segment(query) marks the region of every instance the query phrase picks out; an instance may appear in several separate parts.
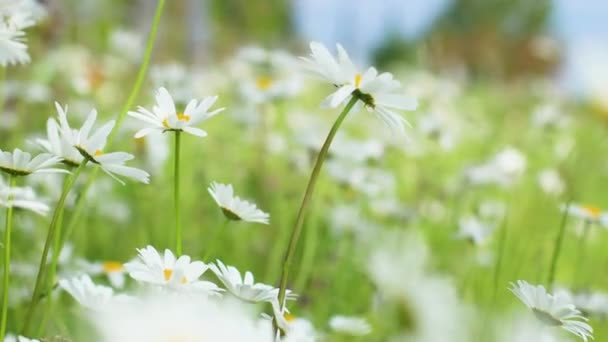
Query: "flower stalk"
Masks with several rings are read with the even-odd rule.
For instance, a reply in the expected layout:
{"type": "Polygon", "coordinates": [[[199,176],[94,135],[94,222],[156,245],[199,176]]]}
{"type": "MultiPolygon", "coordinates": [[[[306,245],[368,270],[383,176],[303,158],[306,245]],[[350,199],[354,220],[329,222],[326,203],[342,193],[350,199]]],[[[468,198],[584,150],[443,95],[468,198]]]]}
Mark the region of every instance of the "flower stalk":
{"type": "MultiPolygon", "coordinates": [[[[76,180],[86,165],[88,161],[85,157],[83,160],[68,179],[66,181],[62,193],[55,209],[53,215],[48,231],[36,278],[34,290],[26,314],[22,331],[22,335],[27,335],[29,327],[32,321],[34,312],[42,290],[43,284],[47,269],[47,261],[51,243],[54,243],[55,234],[59,234],[61,230],[59,222],[64,210],[66,199],[76,180]]],[[[56,265],[51,265],[51,272],[53,273],[56,265]]],[[[54,253],[54,257],[61,252],[57,249],[54,253]]]]}
{"type": "Polygon", "coordinates": [[[179,257],[182,253],[182,238],[181,215],[181,211],[179,199],[180,199],[180,163],[181,141],[181,131],[177,130],[175,131],[174,170],[174,205],[175,223],[176,245],[176,252],[179,257]]]}
{"type": "Polygon", "coordinates": [[[14,188],[16,177],[9,175],[9,188],[8,205],[5,224],[4,249],[4,261],[2,306],[0,325],[0,341],[4,341],[6,330],[8,315],[8,301],[9,295],[10,273],[10,262],[11,238],[13,207],[11,202],[13,195],[9,192],[14,188]]]}
{"type": "Polygon", "coordinates": [[[320,171],[325,160],[332,142],[340,126],[359,98],[353,95],[340,114],[333,125],[317,157],[300,207],[296,219],[285,255],[282,267],[282,273],[280,281],[280,285],[278,298],[281,308],[280,313],[285,303],[286,291],[289,273],[298,244],[299,239],[302,231],[305,214],[312,197],[314,190],[320,171]]]}

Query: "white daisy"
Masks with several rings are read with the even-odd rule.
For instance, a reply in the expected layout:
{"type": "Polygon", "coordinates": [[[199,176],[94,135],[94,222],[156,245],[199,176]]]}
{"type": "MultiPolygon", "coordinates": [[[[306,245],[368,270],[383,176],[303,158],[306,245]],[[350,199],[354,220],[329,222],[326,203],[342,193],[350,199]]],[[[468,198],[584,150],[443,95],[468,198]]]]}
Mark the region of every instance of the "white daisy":
{"type": "Polygon", "coordinates": [[[77,130],[72,129],[69,125],[67,119],[67,106],[63,109],[60,104],[55,101],[55,105],[58,115],[59,123],[53,118],[49,118],[47,121],[47,139],[36,139],[34,142],[46,152],[62,158],[62,162],[73,167],[79,165],[84,158],[72,144],[77,134],[77,130]]]}
{"type": "MultiPolygon", "coordinates": [[[[246,271],[244,277],[241,277],[241,273],[234,266],[225,266],[220,260],[216,260],[217,265],[213,264],[209,265],[210,269],[215,273],[218,278],[224,285],[228,291],[236,297],[245,301],[252,302],[271,302],[274,300],[278,300],[278,289],[266,284],[260,283],[254,283],[254,278],[252,272],[246,271]]],[[[291,299],[295,297],[288,292],[288,297],[291,299]]]]}
{"type": "Polygon", "coordinates": [[[8,25],[4,22],[0,22],[0,66],[5,67],[9,65],[22,64],[26,64],[30,62],[30,57],[27,51],[27,46],[25,43],[25,33],[21,30],[14,26],[8,25]]]}
{"type": "Polygon", "coordinates": [[[5,207],[11,207],[24,209],[32,211],[40,215],[46,215],[50,209],[48,205],[38,199],[38,197],[32,188],[28,187],[9,187],[0,177],[0,206],[5,207]]]}
{"type": "Polygon", "coordinates": [[[25,152],[17,148],[13,152],[9,152],[0,150],[0,171],[4,172],[13,176],[25,176],[34,173],[70,173],[66,170],[52,167],[61,162],[61,158],[52,155],[47,153],[42,153],[33,158],[30,153],[25,152]]]}
{"type": "Polygon", "coordinates": [[[538,320],[549,326],[558,326],[571,333],[581,338],[586,342],[589,338],[593,339],[593,330],[591,326],[585,322],[588,320],[580,314],[582,313],[569,301],[568,295],[561,293],[557,293],[554,295],[547,293],[544,287],[540,285],[534,286],[522,280],[518,280],[516,284],[512,283],[509,289],[513,293],[529,308],[530,308],[538,320]]]}
{"type": "Polygon", "coordinates": [[[157,92],[156,97],[156,103],[151,112],[142,106],[138,107],[138,111],[131,111],[127,114],[150,125],[142,129],[135,134],[135,138],[140,138],[155,131],[182,131],[196,136],[203,137],[207,135],[205,131],[194,126],[214,116],[224,110],[224,108],[217,109],[213,111],[209,112],[210,107],[217,101],[217,96],[207,97],[200,101],[193,99],[189,102],[183,112],[177,112],[173,98],[165,88],[161,87],[157,92]]]}
{"type": "Polygon", "coordinates": [[[94,284],[90,277],[87,275],[82,275],[82,276],[69,279],[59,279],[59,286],[67,292],[83,306],[89,309],[98,310],[108,303],[113,297],[113,289],[108,287],[94,284]]]}
{"type": "Polygon", "coordinates": [[[126,270],[123,264],[115,261],[94,262],[92,263],[85,260],[76,260],[77,263],[80,269],[81,269],[88,274],[93,276],[100,275],[106,275],[111,285],[116,288],[124,288],[126,270]]]}
{"type": "Polygon", "coordinates": [[[371,67],[364,72],[359,71],[341,45],[337,44],[338,54],[337,61],[322,43],[310,42],[311,58],[303,58],[306,63],[306,68],[315,74],[339,88],[323,101],[323,106],[334,108],[349,100],[351,96],[355,96],[364,103],[366,108],[373,113],[388,126],[403,131],[405,123],[409,125],[403,117],[397,114],[394,110],[416,110],[418,101],[399,92],[401,85],[390,73],[379,73],[375,68],[371,67]]]}
{"type": "Polygon", "coordinates": [[[269,219],[270,215],[258,209],[256,205],[245,200],[240,199],[238,196],[234,196],[234,191],[232,185],[227,185],[215,182],[212,182],[208,190],[210,194],[221,209],[226,218],[230,220],[251,222],[255,222],[265,224],[269,224],[269,219]]]}
{"type": "Polygon", "coordinates": [[[480,219],[474,216],[468,216],[459,219],[458,226],[459,224],[459,229],[456,235],[457,238],[471,241],[475,245],[481,245],[488,241],[494,230],[495,226],[481,221],[480,219]]]}
{"type": "Polygon", "coordinates": [[[588,222],[600,224],[604,226],[608,226],[608,213],[603,211],[602,209],[598,207],[593,205],[583,204],[571,204],[568,206],[564,205],[560,206],[562,211],[568,211],[568,214],[574,217],[579,218],[588,222]]]}
{"type": "Polygon", "coordinates": [[[216,285],[210,282],[198,280],[209,267],[209,266],[201,261],[197,261],[191,262],[191,258],[184,254],[177,259],[170,250],[166,249],[162,257],[155,248],[151,246],[147,246],[146,248],[138,249],[139,259],[125,264],[124,267],[131,277],[139,281],[174,289],[184,289],[189,288],[202,290],[212,294],[217,294],[220,290],[216,285]]]}
{"type": "Polygon", "coordinates": [[[100,166],[103,171],[119,182],[124,185],[123,181],[119,179],[116,175],[127,177],[143,183],[149,183],[149,174],[142,170],[136,168],[125,166],[124,163],[134,158],[131,154],[123,152],[118,152],[104,153],[103,150],[107,142],[108,137],[115,125],[115,121],[113,120],[105,124],[100,128],[93,132],[92,130],[97,118],[97,112],[93,109],[88,116],[83,125],[79,130],[75,131],[68,126],[67,120],[62,121],[62,116],[60,111],[60,126],[61,132],[65,139],[71,143],[85,159],[100,166]]]}
{"type": "Polygon", "coordinates": [[[330,318],[329,324],[332,330],[339,333],[346,334],[354,336],[363,336],[369,334],[372,330],[370,325],[365,319],[357,317],[351,317],[345,316],[337,315],[330,318]]]}
{"type": "Polygon", "coordinates": [[[7,334],[4,339],[4,342],[40,342],[40,340],[34,339],[30,339],[23,336],[19,336],[15,337],[14,335],[8,334],[7,334]]]}

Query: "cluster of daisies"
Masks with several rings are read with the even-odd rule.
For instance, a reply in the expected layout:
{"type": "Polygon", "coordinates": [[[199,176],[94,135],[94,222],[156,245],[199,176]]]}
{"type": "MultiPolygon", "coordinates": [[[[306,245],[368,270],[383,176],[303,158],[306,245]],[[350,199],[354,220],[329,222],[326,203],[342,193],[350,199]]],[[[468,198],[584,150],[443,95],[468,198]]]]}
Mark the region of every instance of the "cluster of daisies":
{"type": "MultiPolygon", "coordinates": [[[[294,341],[313,341],[322,339],[326,334],[318,331],[310,321],[291,314],[286,301],[299,299],[292,291],[255,281],[254,275],[218,260],[210,261],[209,254],[200,260],[182,253],[180,244],[175,253],[168,249],[161,253],[151,246],[139,249],[137,257],[129,262],[81,263],[81,274],[58,277],[56,284],[79,303],[104,341],[191,340],[294,341]],[[96,284],[91,277],[106,274],[112,287],[96,284]],[[124,290],[126,274],[137,284],[128,291],[124,290]],[[212,272],[215,282],[208,279],[212,272]]],[[[472,316],[467,307],[457,296],[453,285],[445,276],[432,272],[425,243],[417,236],[398,237],[387,233],[373,249],[363,270],[377,289],[373,311],[388,312],[403,318],[404,328],[392,339],[423,341],[470,340],[466,319],[472,316]]],[[[31,142],[43,151],[34,155],[19,149],[0,151],[0,170],[7,179],[0,178],[0,207],[25,209],[44,216],[52,210],[49,201],[42,201],[23,179],[37,174],[50,173],[66,174],[64,200],[70,187],[85,168],[96,167],[121,184],[128,180],[149,184],[151,176],[147,171],[127,165],[135,156],[126,152],[112,150],[112,141],[121,120],[112,120],[99,124],[97,110],[91,110],[80,127],[76,126],[66,107],[56,103],[57,117],[48,119],[46,137],[31,142]]],[[[392,129],[403,133],[409,123],[398,111],[417,109],[417,100],[404,94],[401,84],[390,73],[358,68],[339,44],[336,57],[323,44],[312,42],[310,56],[302,59],[304,68],[336,89],[322,102],[322,107],[356,112],[364,108],[392,129]]],[[[181,133],[203,138],[208,133],[198,126],[225,109],[213,109],[218,96],[188,101],[183,110],[177,107],[173,98],[182,96],[159,86],[152,109],[141,106],[126,115],[138,120],[135,138],[175,133],[177,143],[181,133]]],[[[248,77],[239,89],[241,97],[250,99],[254,106],[281,98],[294,97],[301,89],[298,77],[292,71],[298,64],[285,53],[249,48],[237,58],[246,65],[232,65],[238,74],[246,73],[248,77]]],[[[574,303],[577,299],[563,292],[550,293],[541,285],[532,285],[520,279],[509,288],[530,310],[540,325],[563,329],[586,341],[593,338],[593,329],[574,303]]],[[[326,170],[337,182],[349,185],[372,198],[394,185],[383,171],[351,167],[378,158],[384,147],[339,136],[326,170]]],[[[0,65],[29,62],[23,30],[35,24],[43,15],[34,1],[0,1],[0,65]]],[[[508,188],[526,169],[525,157],[515,148],[507,148],[485,163],[469,167],[463,173],[467,186],[497,185],[508,188]]],[[[251,202],[236,196],[232,185],[212,182],[207,190],[228,222],[270,223],[270,215],[251,202]]],[[[370,335],[373,325],[361,317],[334,315],[327,323],[331,332],[349,337],[370,335]]],[[[460,219],[460,237],[482,245],[501,220],[488,225],[473,218],[460,219]]],[[[367,223],[358,212],[335,213],[336,225],[362,238],[357,243],[364,243],[367,223]]],[[[568,214],[581,217],[587,225],[607,225],[608,216],[595,207],[568,205],[562,209],[568,214]]],[[[452,133],[445,122],[434,121],[425,123],[425,132],[431,135],[439,134],[444,145],[451,146],[452,133]]],[[[50,273],[54,273],[61,254],[68,249],[65,236],[59,236],[53,252],[50,273]]],[[[10,228],[5,228],[5,254],[4,285],[10,283],[10,228]]],[[[559,193],[559,177],[549,171],[540,178],[541,186],[559,193]]],[[[379,212],[399,212],[397,204],[378,199],[372,203],[379,212]]],[[[2,336],[6,330],[8,290],[5,285],[2,309],[2,336]]],[[[525,339],[540,340],[547,331],[535,325],[525,339]]],[[[318,152],[318,138],[303,137],[304,144],[318,152]]],[[[6,335],[5,341],[35,341],[22,336],[6,335]]],[[[35,307],[40,289],[37,281],[30,305],[35,307]]],[[[56,228],[61,211],[57,205],[51,227],[56,228]]],[[[38,272],[47,264],[47,247],[38,272]]],[[[52,278],[47,290],[52,293],[56,283],[52,278]]],[[[48,242],[54,239],[50,228],[48,242]]],[[[176,191],[175,205],[180,201],[176,191]]],[[[506,340],[522,340],[516,336],[506,340]]]]}

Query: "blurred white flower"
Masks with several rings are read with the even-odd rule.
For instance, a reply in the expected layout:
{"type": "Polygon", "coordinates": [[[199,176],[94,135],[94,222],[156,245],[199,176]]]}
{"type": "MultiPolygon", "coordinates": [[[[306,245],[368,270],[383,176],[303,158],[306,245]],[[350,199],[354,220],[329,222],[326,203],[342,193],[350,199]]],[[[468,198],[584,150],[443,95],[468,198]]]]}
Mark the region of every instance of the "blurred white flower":
{"type": "Polygon", "coordinates": [[[538,175],[538,182],[541,188],[546,194],[551,195],[557,196],[562,194],[565,190],[565,183],[557,170],[553,169],[543,169],[538,175]]]}
{"type": "Polygon", "coordinates": [[[87,275],[82,275],[82,276],[69,279],[59,279],[59,286],[67,292],[79,302],[83,307],[94,310],[100,310],[113,299],[114,296],[112,288],[94,284],[90,277],[87,275]]]}
{"type": "Polygon", "coordinates": [[[151,246],[147,246],[146,248],[138,249],[138,259],[127,263],[124,266],[129,275],[136,280],[176,290],[200,290],[211,295],[218,294],[221,290],[214,284],[210,282],[199,280],[203,273],[209,269],[209,266],[201,261],[191,261],[190,257],[184,254],[177,259],[170,250],[166,249],[162,257],[155,248],[151,246]]]}
{"type": "Polygon", "coordinates": [[[40,342],[40,340],[34,339],[30,339],[23,336],[19,336],[15,337],[14,335],[8,334],[7,334],[4,339],[4,342],[40,342]]]}
{"type": "Polygon", "coordinates": [[[61,158],[47,153],[42,153],[32,158],[31,154],[23,151],[17,148],[12,152],[4,151],[0,150],[0,171],[13,176],[25,176],[34,173],[70,173],[66,170],[53,167],[61,161],[61,158]]]}
{"type": "Polygon", "coordinates": [[[497,154],[489,161],[485,163],[468,168],[465,172],[465,176],[470,183],[474,185],[479,185],[494,184],[505,187],[510,186],[513,182],[519,178],[526,168],[526,157],[519,151],[509,146],[497,154]]]}
{"type": "Polygon", "coordinates": [[[393,78],[392,74],[387,72],[379,74],[375,68],[371,67],[362,73],[355,66],[342,46],[338,44],[338,60],[335,59],[325,46],[316,42],[311,42],[310,46],[311,52],[311,58],[303,58],[306,68],[310,71],[338,88],[335,92],[328,96],[323,102],[323,107],[335,108],[341,105],[353,96],[357,96],[364,104],[368,111],[372,112],[383,122],[388,126],[403,132],[405,123],[409,125],[403,117],[394,112],[394,110],[416,110],[418,101],[399,92],[401,88],[401,84],[393,78]]]}
{"type": "Polygon", "coordinates": [[[217,109],[213,111],[209,112],[210,107],[217,101],[217,96],[208,97],[199,102],[194,99],[190,100],[183,112],[177,112],[173,99],[167,90],[163,87],[157,90],[156,99],[156,103],[151,112],[142,106],[138,107],[138,111],[129,111],[128,115],[146,123],[148,126],[136,132],[135,137],[140,138],[155,131],[165,132],[166,131],[182,131],[196,136],[203,137],[207,135],[205,131],[194,126],[214,116],[224,110],[224,108],[217,109]]]}
{"type": "Polygon", "coordinates": [[[180,296],[169,293],[159,293],[152,296],[145,297],[136,302],[113,303],[100,312],[95,312],[90,315],[90,320],[96,327],[101,337],[101,341],[111,342],[118,341],[230,341],[268,342],[273,340],[272,325],[265,321],[259,319],[256,314],[239,302],[215,301],[207,300],[205,296],[180,296]]]}
{"type": "Polygon", "coordinates": [[[234,191],[231,184],[227,185],[215,182],[212,182],[208,190],[208,191],[222,211],[225,217],[230,220],[250,222],[255,222],[265,224],[269,224],[269,219],[270,215],[258,209],[256,205],[240,198],[240,197],[234,195],[234,191]]]}
{"type": "Polygon", "coordinates": [[[568,300],[568,296],[560,293],[553,295],[548,293],[543,286],[539,285],[535,286],[531,285],[525,281],[518,280],[516,284],[512,283],[509,290],[515,294],[534,314],[539,321],[548,326],[560,327],[565,330],[579,337],[585,341],[589,338],[593,339],[593,329],[587,322],[586,318],[582,316],[580,311],[568,300]]]}
{"type": "Polygon", "coordinates": [[[338,333],[355,336],[363,336],[369,334],[372,330],[370,325],[365,319],[357,317],[353,317],[337,315],[330,318],[329,325],[333,331],[338,333]]]}
{"type": "Polygon", "coordinates": [[[495,228],[495,225],[483,222],[478,218],[474,216],[467,216],[459,219],[458,225],[459,229],[456,234],[456,238],[469,240],[471,242],[475,245],[482,245],[486,243],[493,232],[495,228]]]}
{"type": "Polygon", "coordinates": [[[587,204],[582,204],[572,203],[569,205],[564,204],[559,207],[563,211],[567,211],[569,215],[583,220],[592,223],[599,224],[603,226],[608,227],[608,212],[603,211],[602,209],[596,206],[587,204]]]}
{"type": "Polygon", "coordinates": [[[545,326],[537,320],[518,316],[511,318],[501,318],[497,324],[497,330],[498,336],[496,336],[495,341],[502,342],[528,342],[532,341],[537,342],[562,342],[569,341],[556,334],[554,330],[549,327],[545,326]]]}
{"type": "Polygon", "coordinates": [[[0,66],[5,67],[9,65],[22,64],[26,64],[30,62],[30,57],[27,51],[27,46],[25,43],[25,33],[19,29],[2,22],[0,22],[0,66]]]}
{"type": "Polygon", "coordinates": [[[126,270],[123,264],[118,262],[113,261],[95,262],[89,262],[85,260],[80,259],[76,261],[76,263],[79,269],[88,274],[93,276],[102,275],[106,275],[111,285],[115,288],[123,288],[125,281],[126,270]]]}
{"type": "Polygon", "coordinates": [[[50,209],[48,205],[41,201],[32,188],[28,187],[9,187],[0,176],[0,206],[5,207],[10,207],[19,208],[32,211],[40,215],[46,215],[50,209]]]}

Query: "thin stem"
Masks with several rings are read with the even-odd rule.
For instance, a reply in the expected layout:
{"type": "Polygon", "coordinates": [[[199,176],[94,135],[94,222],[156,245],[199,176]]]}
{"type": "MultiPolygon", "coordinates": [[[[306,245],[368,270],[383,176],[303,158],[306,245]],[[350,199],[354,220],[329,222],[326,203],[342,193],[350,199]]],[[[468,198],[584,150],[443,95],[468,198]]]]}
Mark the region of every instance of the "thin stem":
{"type": "Polygon", "coordinates": [[[223,222],[221,226],[216,229],[213,236],[210,241],[210,244],[208,244],[207,250],[203,258],[203,261],[208,262],[209,257],[213,255],[213,251],[215,250],[215,246],[219,243],[219,238],[221,234],[221,232],[225,230],[228,225],[230,221],[230,220],[226,218],[223,222]]]}
{"type": "MultiPolygon", "coordinates": [[[[86,165],[88,160],[85,158],[79,165],[67,180],[59,200],[55,209],[53,215],[48,231],[36,278],[34,290],[31,298],[22,330],[22,335],[27,335],[29,327],[33,318],[34,311],[39,299],[42,288],[43,280],[45,277],[47,269],[47,260],[50,246],[54,239],[59,221],[60,218],[64,209],[66,199],[77,178],[86,165]]],[[[58,250],[54,253],[57,254],[58,250]]]]}
{"type": "Polygon", "coordinates": [[[313,193],[317,179],[334,137],[347,115],[358,100],[358,96],[353,96],[338,117],[331,129],[317,157],[302,201],[290,239],[288,247],[283,262],[279,293],[278,297],[281,310],[284,306],[288,277],[298,243],[302,230],[305,213],[313,193]]]}
{"type": "Polygon", "coordinates": [[[568,202],[565,208],[563,213],[559,230],[555,240],[553,255],[552,256],[550,268],[547,280],[547,285],[550,289],[553,287],[557,266],[558,259],[561,251],[564,233],[567,222],[570,205],[570,202],[568,202]]]}
{"type": "Polygon", "coordinates": [[[507,237],[508,217],[508,211],[504,217],[502,226],[501,227],[501,233],[499,237],[498,255],[496,261],[494,269],[493,280],[493,288],[492,301],[495,301],[497,293],[499,280],[500,275],[502,266],[502,261],[504,256],[507,237]]]}
{"type": "Polygon", "coordinates": [[[179,131],[175,131],[174,172],[174,206],[175,222],[176,244],[176,252],[178,256],[182,254],[182,229],[181,225],[180,198],[180,159],[181,131],[177,130],[179,131]]]}
{"type": "Polygon", "coordinates": [[[118,116],[116,124],[113,129],[108,138],[107,143],[108,147],[111,144],[121,124],[130,108],[132,107],[144,81],[151,58],[155,43],[157,32],[165,3],[165,0],[159,0],[157,6],[150,31],[147,42],[142,62],[137,75],[136,81],[126,102],[121,111],[120,115],[118,116]]]}
{"type": "MultiPolygon", "coordinates": [[[[6,88],[6,86],[5,88],[6,82],[4,82],[6,78],[6,67],[1,67],[0,65],[0,82],[3,86],[5,86],[0,89],[0,112],[4,114],[6,88]]],[[[4,337],[4,335],[1,336],[4,337]]]]}
{"type": "MultiPolygon", "coordinates": [[[[158,28],[166,0],[159,0],[148,38],[146,43],[146,47],[142,61],[137,76],[136,81],[117,119],[117,122],[109,136],[107,142],[107,146],[111,145],[115,135],[129,110],[133,105],[138,95],[146,75],[155,43],[158,28]]],[[[77,201],[74,214],[71,216],[65,236],[70,235],[79,219],[83,208],[86,196],[96,178],[99,171],[95,169],[90,176],[87,182],[82,189],[81,194],[77,201]]]]}
{"type": "Polygon", "coordinates": [[[9,194],[7,200],[7,209],[5,225],[4,248],[4,267],[3,284],[2,309],[0,327],[0,341],[4,341],[6,330],[8,314],[8,301],[9,295],[10,273],[10,261],[11,237],[13,207],[11,202],[13,198],[12,190],[15,185],[16,178],[12,176],[9,176],[9,194]]]}

